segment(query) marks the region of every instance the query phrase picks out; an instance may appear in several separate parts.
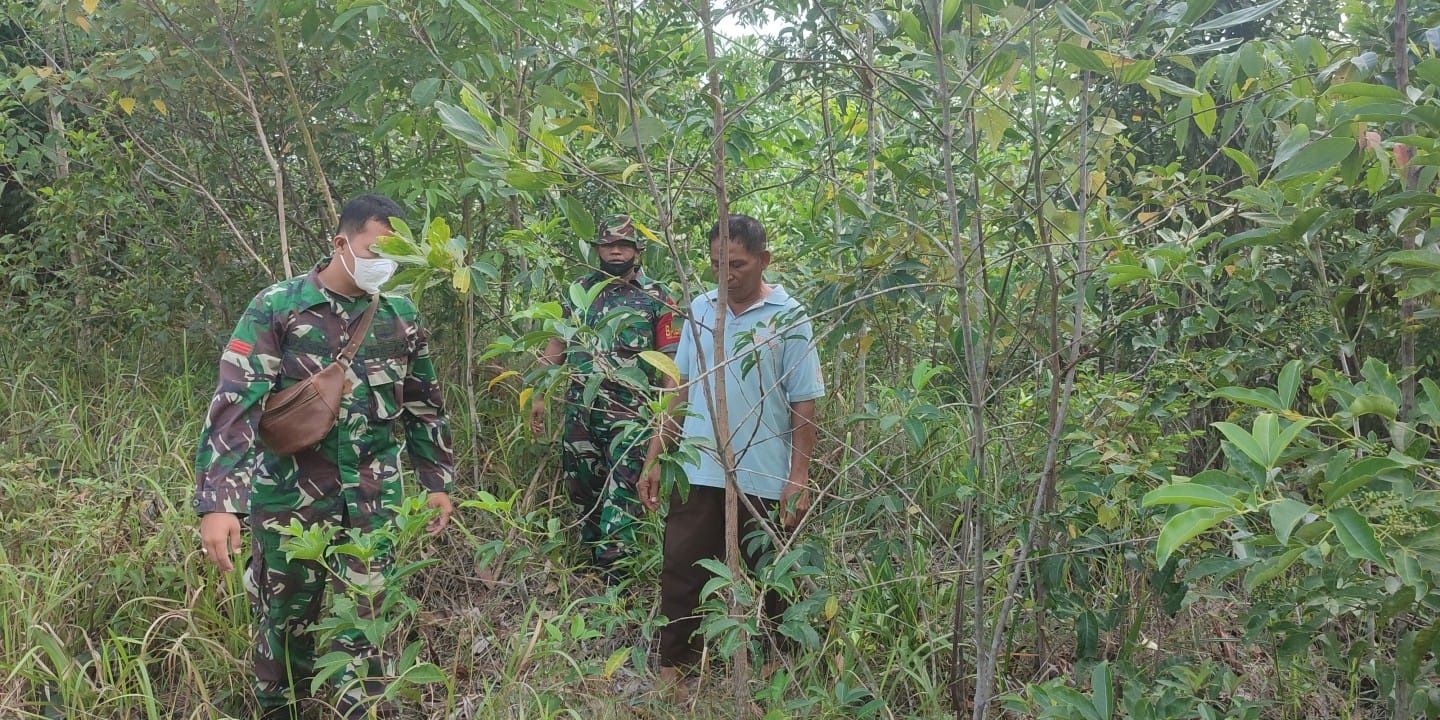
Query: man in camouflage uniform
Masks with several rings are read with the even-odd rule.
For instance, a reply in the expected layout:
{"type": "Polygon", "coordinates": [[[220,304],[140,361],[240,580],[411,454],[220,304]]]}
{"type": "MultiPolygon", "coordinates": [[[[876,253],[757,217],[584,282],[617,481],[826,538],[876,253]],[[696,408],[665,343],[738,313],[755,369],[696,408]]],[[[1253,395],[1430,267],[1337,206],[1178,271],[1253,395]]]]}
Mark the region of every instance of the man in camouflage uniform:
{"type": "MultiPolygon", "coordinates": [[[[641,369],[649,386],[673,387],[673,381],[639,358],[642,352],[652,350],[672,356],[680,337],[678,319],[666,287],[642,274],[635,264],[641,248],[631,218],[621,215],[607,218],[593,241],[601,268],[578,282],[587,292],[600,283],[606,283],[589,307],[575,309],[567,299],[564,304],[565,317],[596,332],[579,332],[569,345],[557,338],[551,338],[540,361],[548,366],[565,362],[572,377],[566,392],[562,449],[562,472],[571,499],[582,514],[580,533],[590,563],[612,583],[619,580],[615,565],[633,544],[633,520],[641,512],[635,492],[649,438],[639,414],[651,392],[622,378],[616,373],[632,366],[641,369]]],[[[532,430],[538,435],[544,432],[545,400],[537,398],[531,409],[532,430]]]]}
{"type": "MultiPolygon", "coordinates": [[[[253,656],[256,694],[265,718],[290,718],[309,691],[315,656],[314,640],[306,628],[319,620],[327,581],[337,591],[346,584],[375,587],[392,561],[388,554],[367,564],[346,555],[343,582],[314,561],[287,560],[278,528],[297,520],[306,527],[327,523],[345,529],[375,530],[391,519],[402,496],[398,433],[401,429],[428,506],[439,511],[428,529],[433,535],[443,529],[453,508],[448,495],[453,475],[453,455],[439,387],[415,306],[405,298],[375,294],[378,307],[346,377],[350,390],[343,396],[336,426],[318,445],[288,457],[268,452],[256,435],[264,397],[309,376],[335,359],[381,283],[394,269],[393,262],[376,258],[371,245],[391,232],[389,218],[401,215],[398,206],[387,198],[364,194],[344,206],[331,257],[303,276],[283,281],[260,292],[245,311],[221,357],[218,383],[201,435],[196,463],[197,487],[193,504],[201,519],[202,550],[221,572],[233,569],[230,556],[240,551],[240,519],[248,519],[252,553],[243,578],[254,616],[257,641],[253,656]]],[[[384,687],[355,681],[354,671],[339,679],[338,705],[348,718],[394,711],[372,699],[384,687]]],[[[358,633],[343,633],[330,650],[346,651],[371,677],[383,673],[381,653],[358,633]]],[[[375,617],[384,597],[361,600],[360,616],[375,617]]]]}

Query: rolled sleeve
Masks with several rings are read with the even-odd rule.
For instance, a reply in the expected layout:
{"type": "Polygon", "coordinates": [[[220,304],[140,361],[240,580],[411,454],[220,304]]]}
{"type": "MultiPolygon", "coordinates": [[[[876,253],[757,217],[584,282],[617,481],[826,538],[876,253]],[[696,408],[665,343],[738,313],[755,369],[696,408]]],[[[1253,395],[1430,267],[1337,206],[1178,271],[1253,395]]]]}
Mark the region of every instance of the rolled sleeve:
{"type": "Polygon", "coordinates": [[[824,396],[825,390],[822,371],[817,351],[814,344],[812,323],[806,318],[796,326],[794,330],[787,332],[784,344],[784,371],[781,385],[788,402],[792,403],[816,399],[824,396]]]}
{"type": "Polygon", "coordinates": [[[675,355],[675,361],[679,374],[681,382],[687,382],[698,375],[694,368],[694,364],[696,353],[694,324],[689,318],[683,322],[680,338],[676,346],[675,355]]]}

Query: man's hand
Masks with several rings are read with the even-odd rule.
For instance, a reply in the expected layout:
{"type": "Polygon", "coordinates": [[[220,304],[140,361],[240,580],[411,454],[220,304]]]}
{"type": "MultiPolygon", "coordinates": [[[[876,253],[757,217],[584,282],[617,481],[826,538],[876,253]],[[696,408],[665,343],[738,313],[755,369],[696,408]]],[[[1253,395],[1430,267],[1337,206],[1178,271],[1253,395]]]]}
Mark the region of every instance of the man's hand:
{"type": "Polygon", "coordinates": [[[428,534],[437,535],[448,525],[449,518],[453,512],[453,505],[447,492],[432,492],[427,495],[426,507],[440,511],[438,515],[430,520],[426,527],[428,534]]]}
{"type": "Polygon", "coordinates": [[[530,413],[530,428],[533,434],[538,437],[544,433],[545,429],[545,425],[546,407],[543,399],[537,399],[532,402],[530,413]]]}
{"type": "Polygon", "coordinates": [[[636,491],[640,501],[645,508],[652,512],[657,511],[659,507],[659,500],[658,495],[661,482],[661,464],[657,461],[649,464],[637,482],[636,491]]]}
{"type": "Polygon", "coordinates": [[[226,512],[211,512],[203,515],[200,524],[200,532],[202,551],[213,565],[222,572],[230,572],[234,566],[231,556],[239,552],[241,545],[241,530],[239,518],[234,514],[226,512]]]}
{"type": "Polygon", "coordinates": [[[787,481],[782,491],[779,499],[780,511],[780,519],[782,526],[788,529],[794,529],[798,524],[800,519],[808,512],[811,505],[811,497],[808,477],[798,481],[794,479],[787,481]]]}

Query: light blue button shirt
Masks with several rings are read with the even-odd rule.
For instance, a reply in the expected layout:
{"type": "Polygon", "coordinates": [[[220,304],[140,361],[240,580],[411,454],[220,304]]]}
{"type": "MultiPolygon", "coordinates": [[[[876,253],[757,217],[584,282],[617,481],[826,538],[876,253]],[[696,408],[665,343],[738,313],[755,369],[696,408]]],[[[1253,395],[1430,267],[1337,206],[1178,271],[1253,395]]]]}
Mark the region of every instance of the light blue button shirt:
{"type": "MultiPolygon", "coordinates": [[[[802,306],[780,286],[772,286],[768,295],[738,316],[725,307],[725,388],[729,423],[737,468],[737,482],[744,493],[778,500],[789,473],[791,452],[791,430],[790,403],[815,399],[824,395],[824,385],[810,322],[802,306]]],[[[715,447],[711,399],[714,393],[714,331],[718,300],[718,289],[692,301],[675,358],[683,382],[689,383],[690,407],[696,416],[686,418],[682,429],[686,438],[708,438],[710,446],[700,452],[699,463],[684,466],[690,484],[724,488],[724,476],[715,447]]]]}

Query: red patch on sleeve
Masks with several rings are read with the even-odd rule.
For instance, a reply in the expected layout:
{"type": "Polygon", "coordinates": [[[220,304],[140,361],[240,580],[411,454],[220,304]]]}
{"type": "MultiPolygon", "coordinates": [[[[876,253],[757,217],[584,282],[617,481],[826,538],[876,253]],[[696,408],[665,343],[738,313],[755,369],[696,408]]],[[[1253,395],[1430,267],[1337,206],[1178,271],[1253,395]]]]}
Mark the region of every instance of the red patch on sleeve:
{"type": "Polygon", "coordinates": [[[253,348],[252,344],[236,338],[231,340],[227,346],[227,350],[246,356],[250,354],[253,348]]]}
{"type": "Polygon", "coordinates": [[[681,329],[676,320],[675,314],[673,313],[666,313],[657,320],[657,334],[659,338],[659,347],[665,347],[680,341],[681,337],[681,329]]]}

